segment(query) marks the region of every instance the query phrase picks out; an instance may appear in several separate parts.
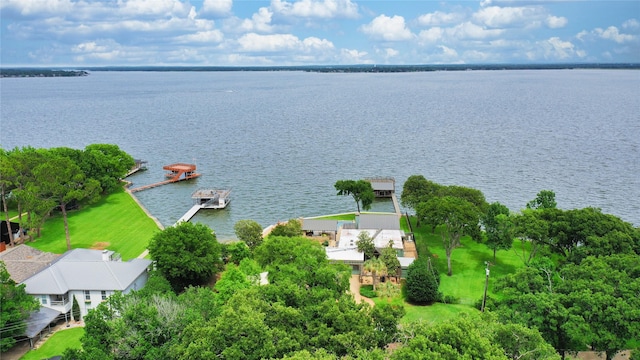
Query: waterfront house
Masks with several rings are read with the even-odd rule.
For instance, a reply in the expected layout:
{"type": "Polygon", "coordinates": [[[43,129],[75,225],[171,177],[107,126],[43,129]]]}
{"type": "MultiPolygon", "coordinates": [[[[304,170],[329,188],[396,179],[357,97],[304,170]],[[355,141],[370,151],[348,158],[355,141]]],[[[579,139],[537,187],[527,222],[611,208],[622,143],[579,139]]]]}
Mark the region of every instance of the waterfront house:
{"type": "Polygon", "coordinates": [[[135,259],[125,262],[121,261],[118,255],[112,251],[106,250],[74,249],[67,252],[39,271],[22,282],[26,287],[26,292],[36,298],[42,306],[59,311],[67,318],[70,314],[74,296],[80,307],[81,316],[87,315],[88,310],[96,307],[110,295],[117,291],[125,293],[142,288],[146,282],[151,261],[146,259],[135,259]]]}

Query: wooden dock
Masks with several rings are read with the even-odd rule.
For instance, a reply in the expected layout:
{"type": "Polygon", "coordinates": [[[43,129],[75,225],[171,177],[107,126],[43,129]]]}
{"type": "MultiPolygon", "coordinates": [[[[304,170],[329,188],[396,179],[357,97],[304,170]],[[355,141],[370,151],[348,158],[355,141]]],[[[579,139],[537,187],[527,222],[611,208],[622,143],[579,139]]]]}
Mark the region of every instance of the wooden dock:
{"type": "Polygon", "coordinates": [[[139,187],[130,189],[132,193],[156,187],[163,185],[180,181],[188,180],[199,177],[201,174],[195,173],[196,165],[194,164],[177,163],[169,165],[163,167],[163,169],[169,171],[169,172],[164,175],[168,178],[167,180],[139,187]]]}
{"type": "Polygon", "coordinates": [[[148,170],[147,169],[147,165],[146,167],[147,161],[145,160],[135,159],[135,164],[130,170],[124,177],[125,178],[126,178],[140,171],[148,170]]]}

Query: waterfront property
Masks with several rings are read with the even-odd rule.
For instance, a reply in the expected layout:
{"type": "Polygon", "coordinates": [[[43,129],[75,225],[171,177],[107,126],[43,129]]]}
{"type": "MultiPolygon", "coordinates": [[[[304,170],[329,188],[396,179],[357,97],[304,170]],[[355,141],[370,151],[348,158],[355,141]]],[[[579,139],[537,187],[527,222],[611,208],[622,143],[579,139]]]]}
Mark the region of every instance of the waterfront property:
{"type": "Polygon", "coordinates": [[[401,268],[397,274],[389,274],[389,276],[398,276],[405,279],[407,269],[415,259],[415,246],[400,228],[398,216],[393,213],[366,213],[357,215],[355,221],[322,220],[318,219],[303,219],[302,224],[304,232],[315,234],[319,232],[332,234],[335,230],[335,241],[331,241],[325,249],[329,260],[346,264],[352,268],[352,274],[363,275],[363,267],[365,260],[364,253],[357,251],[357,242],[360,234],[366,232],[373,240],[377,255],[385,248],[391,246],[396,252],[401,268]]]}
{"type": "Polygon", "coordinates": [[[58,311],[68,320],[75,296],[80,308],[81,316],[86,315],[89,310],[95,307],[116,291],[125,293],[142,288],[146,282],[151,261],[146,259],[133,259],[127,262],[122,262],[117,254],[112,251],[105,250],[73,249],[57,258],[48,265],[22,282],[26,287],[26,292],[36,298],[42,306],[58,311]]]}

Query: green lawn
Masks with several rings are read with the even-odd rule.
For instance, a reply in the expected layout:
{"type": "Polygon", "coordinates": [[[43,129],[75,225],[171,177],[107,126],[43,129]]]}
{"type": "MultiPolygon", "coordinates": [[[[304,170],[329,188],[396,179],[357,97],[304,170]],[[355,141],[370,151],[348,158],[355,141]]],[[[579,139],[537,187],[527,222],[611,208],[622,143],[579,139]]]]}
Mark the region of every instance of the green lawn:
{"type": "Polygon", "coordinates": [[[328,220],[347,221],[354,221],[355,219],[355,213],[345,213],[343,214],[339,214],[327,216],[323,216],[312,219],[328,220]]]}
{"type": "Polygon", "coordinates": [[[84,328],[80,327],[73,328],[62,330],[55,333],[41,346],[35,350],[31,350],[24,355],[20,360],[33,360],[46,359],[58,355],[62,355],[67,348],[81,348],[80,338],[84,335],[84,328]]]}
{"type": "MultiPolygon", "coordinates": [[[[124,261],[136,257],[145,250],[150,239],[159,230],[156,224],[123,189],[101,199],[98,203],[84,207],[78,211],[73,211],[68,214],[70,236],[72,248],[106,248],[120,253],[124,261]]],[[[62,215],[57,215],[47,220],[41,232],[42,236],[26,244],[44,251],[61,254],[67,250],[62,215]]]]}

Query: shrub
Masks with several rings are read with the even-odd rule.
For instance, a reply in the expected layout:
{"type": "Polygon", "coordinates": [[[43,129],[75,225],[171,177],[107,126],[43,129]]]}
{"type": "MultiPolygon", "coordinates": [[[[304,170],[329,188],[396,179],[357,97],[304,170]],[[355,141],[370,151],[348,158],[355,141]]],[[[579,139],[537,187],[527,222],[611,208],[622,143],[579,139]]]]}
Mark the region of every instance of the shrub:
{"type": "Polygon", "coordinates": [[[408,268],[406,284],[406,291],[407,301],[416,304],[430,304],[439,300],[442,296],[438,290],[438,282],[434,274],[427,261],[420,260],[416,260],[408,268]]]}
{"type": "Polygon", "coordinates": [[[364,285],[360,287],[360,295],[369,298],[373,298],[377,297],[377,295],[376,291],[373,290],[373,286],[371,285],[364,285]]]}

